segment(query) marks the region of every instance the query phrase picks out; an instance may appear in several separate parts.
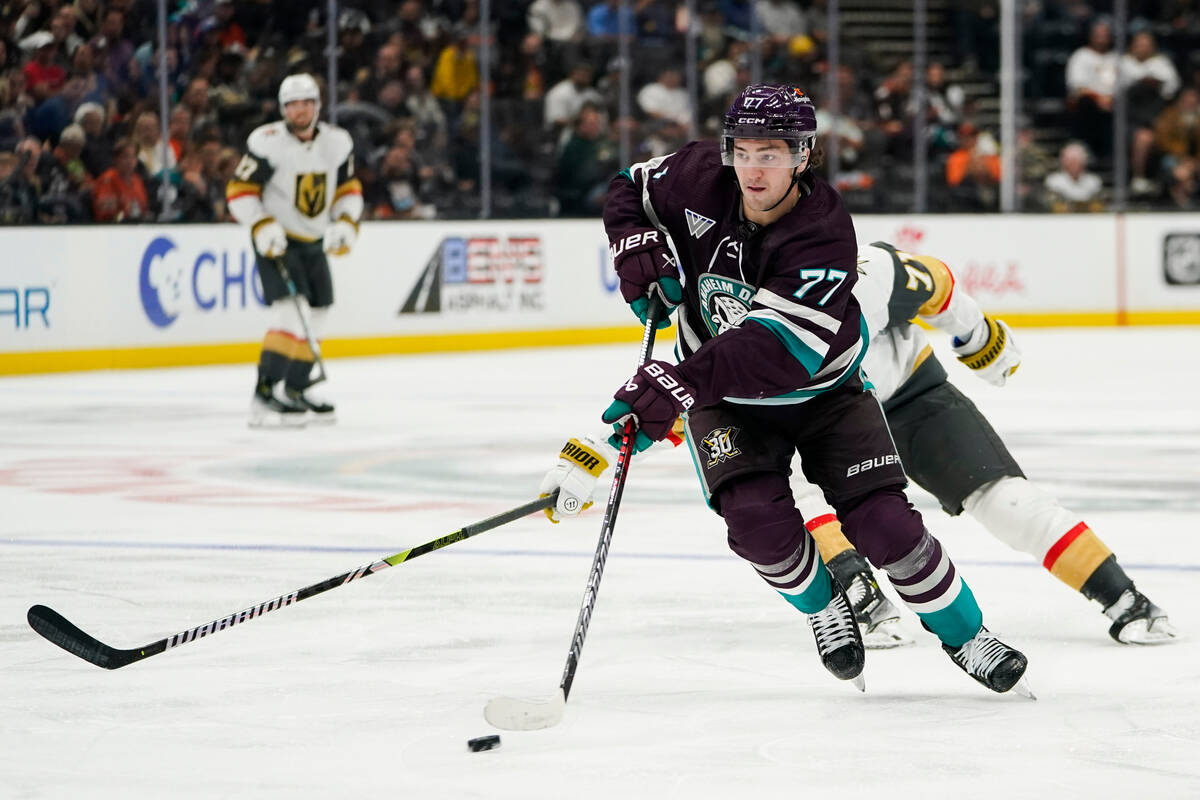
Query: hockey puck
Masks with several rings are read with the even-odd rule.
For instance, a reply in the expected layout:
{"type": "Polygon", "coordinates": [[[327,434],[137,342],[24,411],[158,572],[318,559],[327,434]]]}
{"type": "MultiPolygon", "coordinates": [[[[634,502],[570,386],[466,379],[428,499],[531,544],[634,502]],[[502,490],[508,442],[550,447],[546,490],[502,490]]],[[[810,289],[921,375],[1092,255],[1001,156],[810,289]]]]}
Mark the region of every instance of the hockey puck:
{"type": "Polygon", "coordinates": [[[473,752],[480,752],[499,748],[501,743],[501,737],[498,735],[490,735],[471,739],[468,742],[469,749],[473,752]]]}

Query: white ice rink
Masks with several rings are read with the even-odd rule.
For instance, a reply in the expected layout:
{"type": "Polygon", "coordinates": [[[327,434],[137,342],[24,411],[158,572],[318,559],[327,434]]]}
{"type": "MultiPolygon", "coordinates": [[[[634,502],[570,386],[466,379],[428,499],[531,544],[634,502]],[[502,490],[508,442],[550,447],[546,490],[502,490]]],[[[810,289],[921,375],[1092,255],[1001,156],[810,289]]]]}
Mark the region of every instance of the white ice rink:
{"type": "Polygon", "coordinates": [[[954,363],[951,377],[982,406],[1026,470],[1090,524],[1147,594],[1169,612],[1182,637],[1172,645],[1142,650],[1113,643],[1101,612],[1026,557],[990,539],[973,520],[948,518],[918,489],[911,494],[972,585],[990,627],[1027,653],[1037,702],[989,693],[960,672],[906,611],[916,646],[868,655],[865,695],[822,669],[804,620],[726,549],[722,523],[704,508],[688,456],[680,449],[634,464],[565,721],[548,731],[504,734],[500,750],[470,754],[466,739],[492,733],[481,710],[492,695],[545,696],[558,684],[599,531],[602,506],[555,527],[541,517],[525,519],[117,671],[104,671],[51,645],[26,626],[26,609],[48,604],[100,639],[122,648],[143,645],[373,561],[530,500],[566,436],[597,430],[598,415],[636,360],[636,345],[332,361],[327,394],[339,403],[339,425],[293,432],[252,432],[245,425],[252,366],[34,376],[0,379],[0,798],[812,798],[1200,798],[1200,412],[1200,328],[1019,331],[1025,362],[1007,389],[987,387],[954,363]]]}

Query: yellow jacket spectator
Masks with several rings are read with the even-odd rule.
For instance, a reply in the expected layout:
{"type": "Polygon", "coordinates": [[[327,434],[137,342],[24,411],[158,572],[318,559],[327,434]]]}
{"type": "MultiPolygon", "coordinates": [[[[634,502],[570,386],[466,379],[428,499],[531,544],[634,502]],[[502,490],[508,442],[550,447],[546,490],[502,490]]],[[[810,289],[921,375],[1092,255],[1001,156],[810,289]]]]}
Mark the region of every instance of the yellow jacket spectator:
{"type": "Polygon", "coordinates": [[[476,88],[478,80],[478,68],[474,54],[462,37],[455,39],[442,50],[437,59],[431,83],[431,93],[438,99],[461,102],[476,88]]]}

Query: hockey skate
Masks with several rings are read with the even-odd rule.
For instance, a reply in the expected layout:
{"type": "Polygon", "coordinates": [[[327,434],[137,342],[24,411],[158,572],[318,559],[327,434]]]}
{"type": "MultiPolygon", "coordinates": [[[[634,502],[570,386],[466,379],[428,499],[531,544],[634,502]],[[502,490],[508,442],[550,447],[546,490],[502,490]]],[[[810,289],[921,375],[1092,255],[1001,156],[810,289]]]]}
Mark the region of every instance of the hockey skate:
{"type": "Polygon", "coordinates": [[[1001,694],[1015,688],[1017,693],[1036,700],[1023,677],[1027,664],[1027,658],[1020,652],[1002,642],[984,627],[969,641],[956,649],[944,644],[943,648],[955,663],[974,679],[991,690],[1001,694]]]}
{"type": "Polygon", "coordinates": [[[860,632],[847,597],[831,574],[830,579],[833,594],[828,604],[820,611],[808,615],[820,657],[827,670],[840,680],[851,680],[860,691],[865,691],[865,682],[861,674],[865,664],[865,653],[860,632]]]}
{"type": "Polygon", "coordinates": [[[249,426],[253,428],[301,428],[305,426],[306,408],[297,405],[288,399],[281,383],[273,384],[259,383],[252,398],[250,411],[249,426]]]}
{"type": "Polygon", "coordinates": [[[1135,588],[1131,588],[1124,591],[1115,603],[1103,612],[1114,622],[1109,629],[1110,636],[1117,642],[1127,644],[1159,644],[1172,641],[1177,635],[1165,612],[1155,605],[1135,588]]]}
{"type": "Polygon", "coordinates": [[[913,639],[904,630],[900,622],[900,611],[883,593],[870,570],[856,573],[845,590],[859,628],[865,649],[888,649],[912,643],[913,639]]]}
{"type": "Polygon", "coordinates": [[[290,402],[308,412],[308,421],[314,424],[332,424],[336,422],[335,406],[312,393],[311,387],[300,390],[290,388],[286,389],[286,396],[290,402]]]}

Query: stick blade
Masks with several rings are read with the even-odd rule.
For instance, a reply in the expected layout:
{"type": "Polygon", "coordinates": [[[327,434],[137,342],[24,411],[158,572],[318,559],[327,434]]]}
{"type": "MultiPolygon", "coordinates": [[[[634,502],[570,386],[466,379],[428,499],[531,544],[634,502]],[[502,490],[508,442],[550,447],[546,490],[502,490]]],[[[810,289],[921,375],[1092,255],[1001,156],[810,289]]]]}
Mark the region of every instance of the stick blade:
{"type": "Polygon", "coordinates": [[[513,731],[527,731],[543,729],[555,726],[561,721],[564,715],[566,699],[560,687],[552,697],[546,700],[526,700],[507,697],[497,697],[490,700],[485,707],[484,716],[487,722],[499,729],[513,731]]]}
{"type": "Polygon", "coordinates": [[[32,629],[49,641],[70,653],[95,665],[107,669],[116,669],[143,657],[138,651],[128,651],[118,650],[103,643],[83,631],[60,614],[47,606],[34,605],[27,611],[27,620],[32,629]]]}

